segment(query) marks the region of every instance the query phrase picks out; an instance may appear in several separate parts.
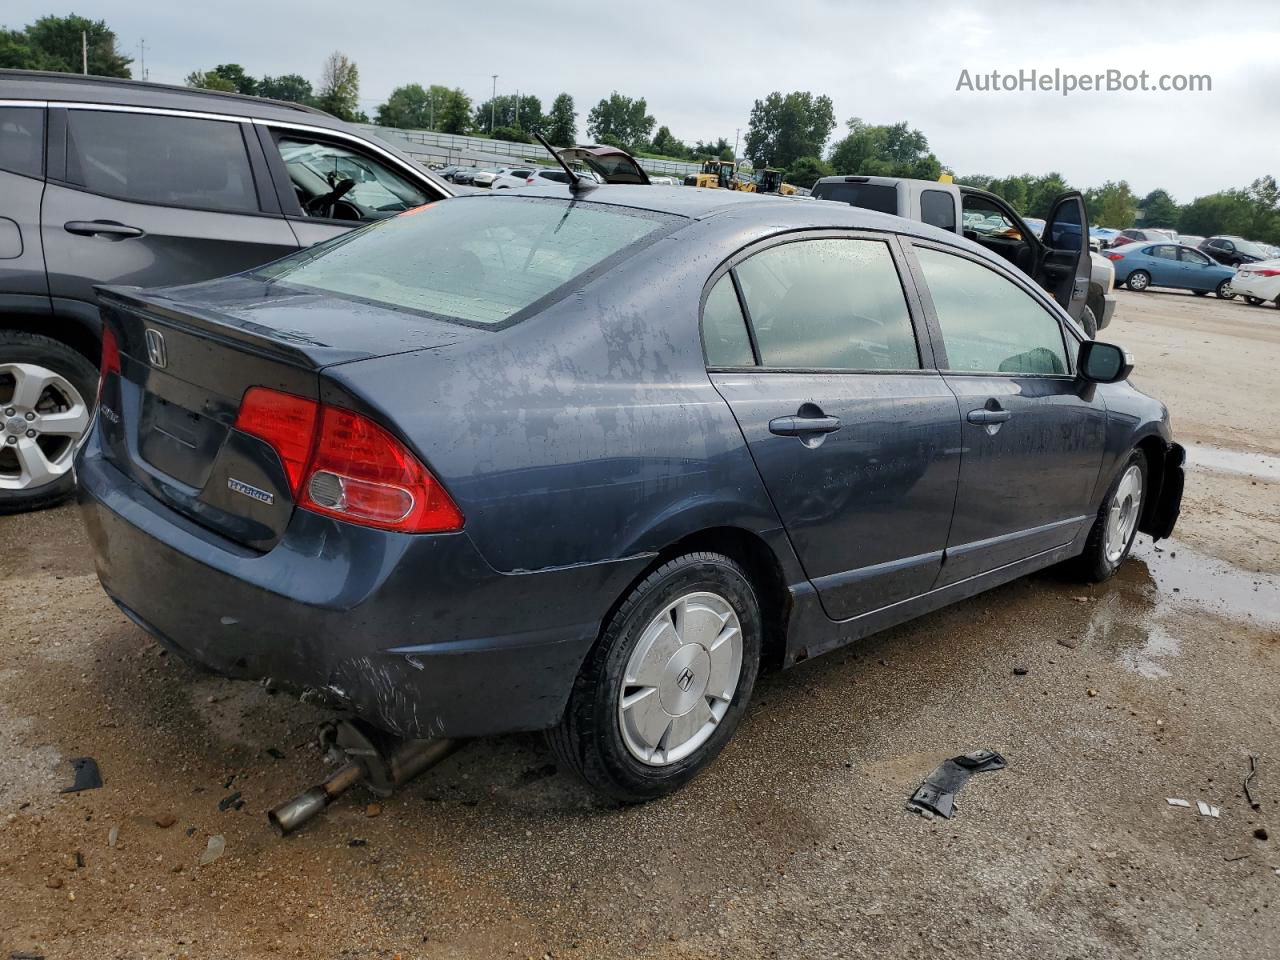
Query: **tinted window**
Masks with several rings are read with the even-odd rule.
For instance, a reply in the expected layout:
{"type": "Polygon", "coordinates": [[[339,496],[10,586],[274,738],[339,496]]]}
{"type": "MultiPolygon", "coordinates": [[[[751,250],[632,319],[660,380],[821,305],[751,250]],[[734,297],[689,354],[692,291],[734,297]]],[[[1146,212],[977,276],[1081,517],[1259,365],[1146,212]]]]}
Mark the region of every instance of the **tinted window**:
{"type": "Polygon", "coordinates": [[[300,204],[309,215],[335,219],[371,220],[388,217],[426,203],[428,198],[419,187],[372,158],[347,147],[290,135],[280,138],[277,144],[300,204]],[[327,202],[330,194],[343,180],[351,180],[354,185],[333,202],[327,202]]]}
{"type": "Polygon", "coordinates": [[[1055,317],[1023,290],[992,270],[961,257],[923,248],[915,249],[928,284],[943,337],[949,368],[953,371],[1016,374],[1065,374],[1068,368],[1061,329],[1055,317]]]}
{"type": "Polygon", "coordinates": [[[505,196],[457,199],[426,206],[282,259],[258,272],[260,276],[307,288],[364,299],[484,326],[500,323],[610,257],[674,221],[671,217],[597,204],[505,196]]]}
{"type": "Polygon", "coordinates": [[[541,171],[537,174],[539,178],[553,181],[558,183],[569,184],[569,176],[565,172],[558,170],[550,170],[548,171],[541,171]]]}
{"type": "Polygon", "coordinates": [[[764,366],[781,367],[852,369],[918,369],[920,364],[904,293],[887,244],[879,241],[852,239],[821,239],[781,244],[757,254],[736,267],[764,366]]]}
{"type": "Polygon", "coordinates": [[[708,297],[703,312],[703,338],[707,365],[712,367],[725,366],[754,366],[754,359],[745,320],[730,276],[726,274],[717,283],[708,297]]]}
{"type": "Polygon", "coordinates": [[[238,212],[257,211],[258,202],[241,131],[237,123],[145,114],[68,110],[67,179],[96,193],[133,201],[191,208],[238,212]]]}
{"type": "Polygon", "coordinates": [[[1210,259],[1204,255],[1198,252],[1182,246],[1179,250],[1179,254],[1182,260],[1196,264],[1206,264],[1210,263],[1210,259]]]}
{"type": "Polygon", "coordinates": [[[848,203],[855,206],[896,215],[898,211],[897,191],[895,186],[853,182],[818,182],[812,192],[817,198],[848,203]]]}
{"type": "Polygon", "coordinates": [[[31,107],[0,107],[0,169],[37,178],[43,176],[44,133],[43,129],[44,109],[31,107]]]}
{"type": "Polygon", "coordinates": [[[1177,260],[1177,248],[1172,245],[1163,244],[1157,246],[1145,248],[1143,252],[1152,257],[1160,259],[1173,260],[1177,260]]]}
{"type": "Polygon", "coordinates": [[[924,222],[952,232],[956,230],[955,202],[951,194],[938,190],[924,190],[921,195],[921,217],[924,222]]]}
{"type": "Polygon", "coordinates": [[[1049,229],[1049,235],[1044,238],[1054,249],[1080,251],[1084,243],[1084,233],[1081,201],[1074,199],[1065,202],[1055,210],[1052,222],[1049,229]]]}

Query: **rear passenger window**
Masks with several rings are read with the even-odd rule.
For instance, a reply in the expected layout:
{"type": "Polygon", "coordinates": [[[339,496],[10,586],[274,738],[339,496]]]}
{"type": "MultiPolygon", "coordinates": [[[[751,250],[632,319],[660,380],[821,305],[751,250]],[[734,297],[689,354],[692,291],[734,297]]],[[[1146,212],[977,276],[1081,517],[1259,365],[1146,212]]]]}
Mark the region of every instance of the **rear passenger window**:
{"type": "Polygon", "coordinates": [[[736,268],[758,345],[762,365],[766,367],[846,369],[850,370],[919,369],[920,361],[903,289],[888,246],[881,241],[833,238],[784,243],[756,254],[736,268]]]}
{"type": "Polygon", "coordinates": [[[256,212],[259,204],[240,127],[238,123],[159,115],[72,109],[68,113],[67,179],[93,192],[130,201],[229,212],[256,212]]]}
{"type": "Polygon", "coordinates": [[[994,271],[969,260],[919,246],[914,250],[923,270],[941,330],[950,371],[1009,374],[1066,374],[1068,370],[1062,331],[1056,318],[1025,291],[994,271]]]}
{"type": "Polygon", "coordinates": [[[951,194],[938,190],[924,190],[921,195],[921,217],[924,222],[954,233],[956,229],[955,202],[951,194]]]}
{"type": "Polygon", "coordinates": [[[744,317],[730,276],[726,273],[711,291],[704,308],[702,328],[707,367],[753,366],[755,362],[744,317]]]}
{"type": "Polygon", "coordinates": [[[0,170],[33,177],[43,177],[44,132],[43,127],[44,109],[33,107],[0,107],[0,170]]]}

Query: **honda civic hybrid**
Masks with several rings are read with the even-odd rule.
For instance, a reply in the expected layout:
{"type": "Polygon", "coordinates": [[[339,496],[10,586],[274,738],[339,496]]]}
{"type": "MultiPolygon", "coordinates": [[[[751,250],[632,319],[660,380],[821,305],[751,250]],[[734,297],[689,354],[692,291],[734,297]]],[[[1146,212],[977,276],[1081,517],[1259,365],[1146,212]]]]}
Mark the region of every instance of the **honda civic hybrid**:
{"type": "Polygon", "coordinates": [[[1163,405],[1130,386],[1126,351],[1092,339],[1026,274],[959,235],[860,208],[685,187],[550,187],[442,200],[229,278],[165,289],[101,288],[104,335],[98,415],[77,460],[81,499],[103,588],[131,619],[174,651],[223,675],[270,682],[409,739],[545,730],[560,763],[605,795],[637,802],[678,789],[715,758],[739,725],[761,666],[786,667],[1055,563],[1100,582],[1124,563],[1136,535],[1168,536],[1179,513],[1184,462],[1163,405]]]}

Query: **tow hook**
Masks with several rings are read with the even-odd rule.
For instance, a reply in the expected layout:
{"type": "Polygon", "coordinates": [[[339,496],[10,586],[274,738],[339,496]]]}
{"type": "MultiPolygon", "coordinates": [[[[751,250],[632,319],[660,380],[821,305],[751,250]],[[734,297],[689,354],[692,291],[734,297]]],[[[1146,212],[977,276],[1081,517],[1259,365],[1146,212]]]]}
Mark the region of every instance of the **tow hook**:
{"type": "Polygon", "coordinates": [[[328,758],[341,766],[323,781],[268,811],[268,821],[279,836],[283,837],[296,831],[354,785],[361,784],[378,796],[385,796],[449,756],[462,744],[461,740],[442,738],[419,740],[404,740],[382,732],[356,719],[325,723],[320,729],[319,741],[328,758]]]}

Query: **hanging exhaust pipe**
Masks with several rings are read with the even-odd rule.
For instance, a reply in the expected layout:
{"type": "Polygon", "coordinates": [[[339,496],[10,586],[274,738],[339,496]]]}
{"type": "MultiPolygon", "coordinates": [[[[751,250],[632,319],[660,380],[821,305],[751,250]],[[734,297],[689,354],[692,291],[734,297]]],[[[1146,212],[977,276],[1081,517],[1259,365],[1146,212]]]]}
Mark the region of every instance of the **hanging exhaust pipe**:
{"type": "Polygon", "coordinates": [[[375,793],[385,796],[448,757],[461,746],[462,741],[448,738],[401,741],[389,749],[378,744],[382,739],[348,721],[343,721],[322,734],[322,743],[327,739],[331,741],[331,748],[349,759],[342,766],[322,782],[268,811],[268,821],[279,836],[284,837],[294,832],[321,812],[338,797],[361,782],[375,793]]]}

